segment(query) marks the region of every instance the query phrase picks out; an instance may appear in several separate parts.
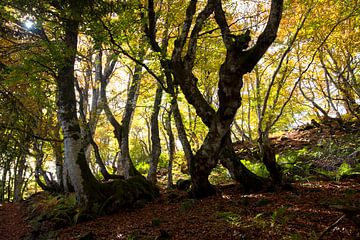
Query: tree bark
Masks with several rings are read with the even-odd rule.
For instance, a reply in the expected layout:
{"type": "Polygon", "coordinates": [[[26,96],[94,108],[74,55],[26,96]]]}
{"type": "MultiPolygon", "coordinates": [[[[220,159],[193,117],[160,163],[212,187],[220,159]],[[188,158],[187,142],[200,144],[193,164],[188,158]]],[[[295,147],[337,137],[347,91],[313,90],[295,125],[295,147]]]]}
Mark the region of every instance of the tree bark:
{"type": "MultiPolygon", "coordinates": [[[[136,176],[141,175],[136,169],[131,159],[129,149],[129,136],[131,125],[132,120],[136,105],[139,93],[140,84],[142,67],[140,64],[136,64],[135,66],[133,78],[130,87],[128,94],[125,108],[125,112],[123,117],[121,127],[122,125],[121,138],[121,152],[119,156],[118,165],[118,170],[119,174],[124,176],[126,179],[132,176],[136,176]]],[[[140,58],[143,58],[143,53],[140,53],[140,58]]]]}
{"type": "Polygon", "coordinates": [[[48,176],[47,172],[43,170],[42,166],[43,162],[44,154],[42,150],[42,143],[40,143],[36,141],[35,143],[34,141],[35,161],[36,159],[35,168],[35,179],[37,183],[44,191],[55,192],[60,192],[62,189],[58,183],[54,181],[54,179],[48,177],[48,176]],[[44,184],[40,178],[42,176],[45,182],[44,184]]]}
{"type": "Polygon", "coordinates": [[[267,25],[255,45],[252,49],[247,50],[250,39],[249,32],[242,34],[238,40],[233,41],[230,37],[231,35],[220,0],[209,1],[204,9],[199,14],[196,19],[190,35],[190,39],[187,41],[196,8],[196,1],[191,2],[188,6],[186,18],[180,35],[176,41],[172,57],[175,81],[179,84],[188,102],[193,105],[197,113],[205,124],[209,127],[209,131],[201,147],[197,152],[190,165],[190,172],[192,179],[192,196],[199,198],[213,194],[214,190],[208,180],[208,177],[212,169],[216,166],[220,149],[223,143],[223,139],[230,129],[230,125],[233,121],[235,114],[241,103],[240,90],[243,84],[242,79],[243,75],[251,71],[264,54],[268,48],[275,39],[281,17],[283,0],[273,0],[267,25]],[[209,17],[212,12],[215,12],[215,19],[221,30],[224,43],[226,47],[226,59],[220,68],[219,75],[218,93],[219,99],[219,107],[217,111],[210,107],[200,92],[196,85],[197,79],[192,72],[196,55],[196,46],[199,33],[205,20],[209,17]],[[184,57],[182,52],[188,41],[187,51],[184,57]]]}
{"type": "Polygon", "coordinates": [[[167,188],[170,189],[173,187],[173,177],[172,173],[174,157],[175,153],[175,139],[172,130],[171,119],[173,110],[172,106],[171,106],[165,121],[164,127],[168,136],[169,140],[168,141],[168,147],[167,145],[169,158],[168,167],[168,171],[167,176],[168,174],[167,183],[167,188]]]}
{"type": "MultiPolygon", "coordinates": [[[[74,68],[77,49],[77,41],[79,26],[79,20],[66,19],[63,21],[64,35],[64,39],[63,40],[66,47],[57,64],[58,71],[56,80],[58,92],[58,109],[59,117],[64,137],[64,161],[66,170],[68,173],[76,194],[78,204],[86,208],[90,207],[94,201],[101,199],[102,195],[99,190],[99,184],[91,172],[86,161],[83,142],[81,138],[81,133],[79,123],[77,116],[75,90],[74,81],[74,68]]],[[[73,10],[77,15],[79,10],[77,7],[73,6],[73,10]]]]}
{"type": "Polygon", "coordinates": [[[260,154],[262,158],[262,161],[266,167],[267,170],[269,171],[273,186],[278,187],[282,187],[283,185],[281,168],[280,167],[276,162],[275,154],[275,150],[271,147],[270,142],[268,138],[268,134],[264,133],[260,135],[258,142],[259,142],[260,154]]]}
{"type": "Polygon", "coordinates": [[[163,91],[160,85],[157,86],[154,103],[153,110],[151,117],[151,141],[152,145],[151,152],[150,166],[147,178],[150,182],[155,183],[157,182],[157,176],[156,176],[159,158],[161,153],[161,148],[158,119],[161,103],[162,97],[162,93],[163,91]]]}
{"type": "Polygon", "coordinates": [[[264,189],[267,185],[267,179],[262,178],[253,173],[244,166],[239,158],[235,152],[231,139],[230,134],[226,134],[223,149],[220,153],[220,163],[226,168],[227,168],[232,178],[241,184],[242,189],[246,192],[256,192],[264,189]]]}
{"type": "MultiPolygon", "coordinates": [[[[1,189],[0,202],[4,202],[5,198],[6,188],[6,182],[7,182],[6,180],[9,172],[9,176],[11,174],[10,171],[10,161],[8,160],[6,161],[5,161],[3,170],[2,174],[1,185],[1,189]]],[[[8,187],[9,189],[9,186],[8,187]]]]}
{"type": "MultiPolygon", "coordinates": [[[[206,6],[199,13],[194,21],[194,17],[197,11],[197,1],[191,1],[187,6],[185,18],[181,32],[174,44],[174,48],[170,64],[164,55],[161,64],[165,71],[167,78],[167,83],[172,85],[172,79],[169,75],[170,72],[173,75],[175,84],[179,84],[181,89],[189,103],[194,106],[195,110],[209,130],[203,144],[194,156],[189,153],[190,164],[189,162],[192,184],[192,194],[196,197],[204,197],[213,194],[215,191],[207,179],[212,169],[216,166],[218,159],[218,155],[223,144],[223,138],[230,130],[230,126],[241,103],[240,92],[242,85],[242,79],[243,75],[251,71],[264,54],[273,41],[275,40],[281,17],[283,0],[272,0],[269,18],[266,26],[264,30],[260,35],[254,47],[248,50],[246,50],[250,41],[250,33],[241,34],[234,39],[226,20],[225,13],[222,8],[221,0],[208,0],[206,6]],[[221,66],[219,76],[218,94],[219,98],[219,109],[216,111],[209,105],[197,87],[197,79],[192,72],[196,57],[197,41],[203,24],[210,16],[215,11],[215,19],[221,30],[222,36],[226,49],[226,60],[221,66]]],[[[161,53],[162,50],[157,43],[155,38],[156,28],[155,29],[156,21],[153,0],[148,0],[148,6],[149,24],[146,32],[153,50],[161,53]]],[[[174,111],[174,116],[176,120],[176,111],[174,111]]]]}
{"type": "MultiPolygon", "coordinates": [[[[62,143],[58,142],[54,142],[53,145],[52,145],[55,157],[56,171],[56,176],[58,184],[61,190],[63,191],[65,190],[64,186],[63,171],[63,164],[62,147],[62,143]]],[[[55,139],[60,139],[60,128],[61,128],[59,123],[57,123],[54,129],[54,132],[53,132],[55,139]]]]}
{"type": "Polygon", "coordinates": [[[14,201],[17,202],[21,201],[22,199],[22,189],[24,178],[23,180],[25,167],[26,161],[26,154],[22,153],[18,160],[17,169],[15,169],[16,173],[14,181],[14,201]]]}
{"type": "Polygon", "coordinates": [[[172,107],[173,115],[178,135],[180,141],[184,152],[188,167],[190,167],[191,159],[193,158],[193,154],[186,132],[185,127],[183,123],[182,118],[175,93],[174,94],[171,103],[172,107]]]}

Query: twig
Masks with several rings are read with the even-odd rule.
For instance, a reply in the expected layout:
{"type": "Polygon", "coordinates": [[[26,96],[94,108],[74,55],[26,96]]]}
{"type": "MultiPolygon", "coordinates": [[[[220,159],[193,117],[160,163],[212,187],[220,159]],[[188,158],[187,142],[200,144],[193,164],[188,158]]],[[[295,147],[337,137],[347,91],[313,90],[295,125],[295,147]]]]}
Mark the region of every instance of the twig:
{"type": "Polygon", "coordinates": [[[344,214],[333,223],[324,230],[320,235],[318,239],[319,240],[323,238],[325,234],[335,227],[335,226],[339,224],[339,222],[347,215],[345,214],[344,214]]]}

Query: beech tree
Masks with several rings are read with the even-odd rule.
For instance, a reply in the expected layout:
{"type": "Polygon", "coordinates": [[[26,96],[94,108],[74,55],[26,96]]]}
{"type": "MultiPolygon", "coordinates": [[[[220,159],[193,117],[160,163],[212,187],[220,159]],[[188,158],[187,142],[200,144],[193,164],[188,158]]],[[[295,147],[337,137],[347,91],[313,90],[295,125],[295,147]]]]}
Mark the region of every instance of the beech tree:
{"type": "MultiPolygon", "coordinates": [[[[190,156],[190,172],[192,183],[192,196],[201,198],[212,194],[216,191],[209,182],[208,177],[211,171],[217,165],[220,150],[224,143],[225,136],[229,132],[236,113],[241,104],[240,90],[243,84],[242,81],[243,75],[251,71],[264,54],[276,37],[277,30],[281,19],[283,1],[271,1],[271,8],[267,24],[264,30],[254,45],[249,49],[249,45],[251,38],[249,30],[239,35],[232,34],[224,11],[222,7],[222,1],[218,0],[208,0],[205,6],[198,12],[198,4],[197,0],[193,0],[188,3],[182,28],[174,43],[174,48],[171,54],[171,60],[164,57],[161,62],[165,72],[171,73],[173,78],[167,77],[167,84],[174,84],[179,85],[186,99],[195,109],[198,115],[209,129],[204,141],[199,150],[190,156]],[[197,47],[199,35],[206,21],[208,21],[212,13],[221,33],[223,43],[226,49],[226,56],[225,60],[219,69],[218,93],[219,105],[217,111],[208,103],[197,86],[198,79],[193,71],[197,54],[197,47]]],[[[154,15],[154,1],[148,0],[148,12],[149,22],[147,34],[154,49],[159,49],[155,38],[156,30],[156,23],[154,15]]]]}

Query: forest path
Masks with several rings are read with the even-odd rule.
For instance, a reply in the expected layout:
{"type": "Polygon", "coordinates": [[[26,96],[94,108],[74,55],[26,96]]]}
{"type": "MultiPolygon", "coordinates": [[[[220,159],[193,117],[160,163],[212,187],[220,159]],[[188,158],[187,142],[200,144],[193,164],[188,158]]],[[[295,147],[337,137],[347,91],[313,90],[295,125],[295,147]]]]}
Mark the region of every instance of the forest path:
{"type": "Polygon", "coordinates": [[[3,204],[0,204],[0,240],[16,240],[20,239],[24,236],[29,234],[31,230],[25,220],[26,208],[25,206],[19,203],[7,203],[3,204]]]}

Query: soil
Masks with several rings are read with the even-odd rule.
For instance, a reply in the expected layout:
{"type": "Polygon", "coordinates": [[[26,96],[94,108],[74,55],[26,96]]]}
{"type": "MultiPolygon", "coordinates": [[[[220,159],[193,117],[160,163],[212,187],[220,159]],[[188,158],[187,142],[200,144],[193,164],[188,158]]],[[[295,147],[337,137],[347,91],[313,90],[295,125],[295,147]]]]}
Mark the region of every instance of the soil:
{"type": "MultiPolygon", "coordinates": [[[[113,215],[105,216],[58,230],[56,239],[70,240],[75,239],[154,239],[158,240],[173,239],[225,239],[356,239],[360,239],[359,219],[360,211],[360,178],[354,175],[353,178],[346,178],[339,181],[309,181],[293,183],[291,191],[272,192],[249,194],[242,193],[236,184],[217,186],[217,194],[201,200],[189,199],[186,192],[175,190],[163,190],[161,196],[155,201],[147,204],[141,208],[124,210],[113,215]],[[344,215],[343,208],[351,208],[351,214],[344,215]]],[[[0,205],[0,238],[5,240],[20,239],[26,235],[30,235],[31,231],[25,220],[26,205],[11,203],[0,205]]],[[[279,149],[285,149],[289,147],[296,149],[308,145],[314,144],[322,134],[340,136],[341,130],[337,130],[330,132],[331,128],[323,129],[313,128],[289,132],[278,138],[273,139],[273,144],[279,149]]]]}
{"type": "MultiPolygon", "coordinates": [[[[318,239],[327,228],[328,230],[321,239],[360,239],[360,232],[356,224],[347,217],[342,218],[338,223],[331,227],[331,225],[344,215],[338,206],[360,206],[360,179],[347,179],[337,182],[327,182],[323,181],[313,182],[296,183],[291,191],[283,192],[249,194],[245,195],[240,192],[236,185],[219,186],[217,195],[200,200],[188,199],[186,193],[175,190],[164,192],[159,199],[151,203],[146,204],[143,208],[127,210],[108,216],[103,216],[91,221],[85,222],[59,230],[57,239],[69,240],[74,239],[158,239],[267,239],[318,239]]],[[[11,203],[0,206],[1,221],[0,226],[0,239],[20,239],[26,234],[30,234],[30,229],[24,219],[25,205],[11,203]]]]}
{"type": "Polygon", "coordinates": [[[0,239],[7,240],[20,239],[26,235],[30,233],[30,226],[26,223],[25,216],[25,206],[21,204],[17,203],[7,203],[5,204],[0,204],[0,239]]]}
{"type": "MultiPolygon", "coordinates": [[[[344,214],[340,211],[335,206],[349,206],[358,205],[360,200],[360,179],[350,179],[340,182],[319,182],[297,183],[291,192],[263,193],[244,195],[233,185],[219,187],[218,195],[200,200],[187,199],[185,193],[173,191],[164,193],[160,199],[155,202],[147,204],[144,208],[140,209],[124,211],[110,216],[101,217],[95,220],[80,224],[61,230],[59,234],[60,239],[69,240],[91,235],[96,239],[204,239],[312,239],[316,239],[330,226],[344,214]]],[[[348,218],[344,218],[323,235],[322,239],[360,239],[360,232],[355,223],[348,218]]]]}

